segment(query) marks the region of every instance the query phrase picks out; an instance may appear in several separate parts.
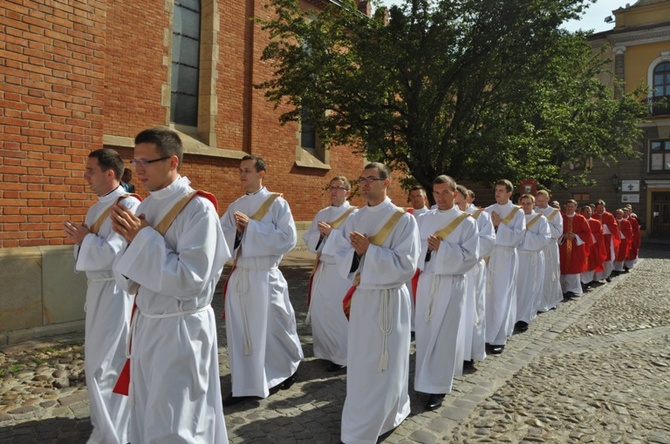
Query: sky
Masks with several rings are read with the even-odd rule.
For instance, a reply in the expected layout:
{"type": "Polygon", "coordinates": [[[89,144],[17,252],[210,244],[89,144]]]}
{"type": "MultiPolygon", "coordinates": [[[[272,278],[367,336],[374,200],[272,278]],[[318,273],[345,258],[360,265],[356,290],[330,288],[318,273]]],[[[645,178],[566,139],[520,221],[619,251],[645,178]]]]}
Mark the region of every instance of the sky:
{"type": "MultiPolygon", "coordinates": [[[[583,30],[594,30],[594,32],[598,32],[610,30],[614,28],[614,22],[610,23],[603,22],[605,18],[611,15],[614,20],[612,11],[624,6],[628,3],[633,5],[637,0],[597,0],[595,4],[591,4],[581,19],[577,21],[572,21],[568,22],[564,25],[565,29],[572,31],[583,30]]],[[[402,3],[402,0],[383,0],[384,4],[389,5],[402,3]]]]}

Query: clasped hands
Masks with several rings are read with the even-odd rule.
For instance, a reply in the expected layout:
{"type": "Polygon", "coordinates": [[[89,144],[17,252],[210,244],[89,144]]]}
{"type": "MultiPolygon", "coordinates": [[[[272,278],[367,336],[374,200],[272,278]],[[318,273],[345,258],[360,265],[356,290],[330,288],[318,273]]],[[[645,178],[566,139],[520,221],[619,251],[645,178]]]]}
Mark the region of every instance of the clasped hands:
{"type": "Polygon", "coordinates": [[[112,206],[110,218],[111,218],[112,230],[124,238],[128,243],[132,242],[140,230],[150,225],[145,219],[145,215],[141,213],[138,217],[128,209],[118,203],[112,206]]]}

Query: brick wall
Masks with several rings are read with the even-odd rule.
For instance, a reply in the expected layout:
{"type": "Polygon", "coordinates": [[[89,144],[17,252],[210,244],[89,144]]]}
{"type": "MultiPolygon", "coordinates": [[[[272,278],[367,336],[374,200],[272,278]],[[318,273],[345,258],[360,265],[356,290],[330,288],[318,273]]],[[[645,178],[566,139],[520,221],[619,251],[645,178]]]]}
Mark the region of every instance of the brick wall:
{"type": "Polygon", "coordinates": [[[101,146],[103,125],[104,59],[106,2],[91,0],[84,3],[55,1],[46,3],[25,0],[5,1],[0,6],[0,135],[0,248],[63,244],[61,222],[68,215],[84,215],[87,204],[80,171],[72,165],[83,165],[87,152],[101,146]]]}
{"type": "MultiPolygon", "coordinates": [[[[103,147],[103,134],[131,138],[144,128],[170,124],[164,89],[169,83],[169,46],[170,14],[167,2],[152,2],[87,0],[82,2],[13,0],[0,2],[0,112],[0,248],[66,244],[61,225],[64,219],[82,220],[94,198],[83,178],[85,160],[90,151],[103,147]]],[[[309,221],[327,201],[323,188],[335,174],[358,178],[364,160],[346,147],[334,147],[330,154],[330,170],[300,167],[295,163],[296,125],[279,126],[278,118],[283,109],[276,109],[263,98],[263,91],[252,87],[271,76],[270,67],[259,60],[268,38],[249,17],[253,15],[266,17],[270,12],[259,2],[249,1],[219,3],[216,62],[216,148],[250,152],[264,157],[269,165],[265,183],[269,189],[284,193],[297,221],[309,221]]],[[[220,213],[241,194],[237,171],[239,160],[187,153],[182,171],[195,186],[217,194],[220,213]]],[[[406,195],[394,179],[391,194],[395,203],[406,206],[406,195]]],[[[132,157],[132,149],[119,147],[119,151],[128,162],[132,157]]],[[[145,196],[147,192],[138,186],[138,192],[145,196]]]]}

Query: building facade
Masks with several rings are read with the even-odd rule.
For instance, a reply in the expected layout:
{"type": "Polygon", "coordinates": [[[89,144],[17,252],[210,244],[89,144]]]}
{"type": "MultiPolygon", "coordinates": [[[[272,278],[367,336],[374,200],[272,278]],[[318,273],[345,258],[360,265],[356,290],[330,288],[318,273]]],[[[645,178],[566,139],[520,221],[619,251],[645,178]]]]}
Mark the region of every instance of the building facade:
{"type": "MultiPolygon", "coordinates": [[[[266,1],[170,0],[155,1],[105,0],[8,0],[0,3],[0,234],[0,276],[5,283],[0,300],[0,344],[83,326],[84,277],[73,273],[72,249],[63,235],[62,222],[67,219],[81,221],[95,199],[83,178],[85,161],[89,151],[105,147],[116,149],[128,163],[132,158],[133,137],[141,130],[153,126],[168,126],[180,132],[186,148],[182,172],[196,188],[212,191],[218,199],[220,215],[242,193],[238,173],[239,160],[247,153],[264,157],[268,166],[265,183],[270,190],[283,192],[300,227],[305,227],[319,209],[328,204],[324,188],[334,174],[357,178],[366,159],[346,147],[323,147],[310,130],[295,124],[279,125],[278,116],[287,109],[276,109],[255,86],[273,75],[270,67],[259,58],[269,39],[252,18],[268,18],[272,12],[266,1]]],[[[407,197],[395,180],[391,195],[397,204],[404,205],[407,197]]],[[[302,0],[303,8],[319,8],[331,2],[324,0],[302,0]]],[[[141,184],[135,183],[139,195],[147,195],[141,184]]],[[[361,2],[361,12],[369,12],[368,2],[361,2]]]]}
{"type": "MultiPolygon", "coordinates": [[[[650,117],[640,125],[644,135],[638,147],[639,157],[634,159],[621,159],[616,163],[606,164],[594,161],[591,177],[597,181],[598,187],[574,187],[565,192],[554,193],[561,199],[572,198],[584,204],[600,199],[606,200],[608,210],[612,211],[630,203],[642,222],[643,236],[656,239],[670,239],[670,0],[641,0],[613,11],[615,25],[612,30],[595,34],[589,39],[596,52],[605,44],[611,58],[610,70],[618,81],[622,81],[626,92],[632,92],[643,84],[648,90],[648,96],[640,98],[648,102],[650,117]]],[[[616,95],[617,90],[610,76],[603,75],[601,80],[610,86],[616,95]]]]}

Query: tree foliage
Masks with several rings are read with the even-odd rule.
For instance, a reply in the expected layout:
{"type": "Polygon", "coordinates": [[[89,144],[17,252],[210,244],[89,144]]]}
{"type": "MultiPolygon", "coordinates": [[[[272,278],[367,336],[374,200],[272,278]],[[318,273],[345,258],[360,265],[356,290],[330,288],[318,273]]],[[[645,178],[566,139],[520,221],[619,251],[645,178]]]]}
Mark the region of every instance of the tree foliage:
{"type": "Polygon", "coordinates": [[[489,184],[502,177],[515,181],[532,176],[545,186],[566,181],[586,181],[591,159],[614,159],[635,154],[633,146],[640,133],[636,126],[646,109],[634,94],[615,99],[611,91],[595,77],[605,69],[604,57],[593,53],[584,34],[573,34],[558,28],[565,20],[579,16],[590,0],[405,0],[403,5],[377,9],[372,18],[359,13],[354,0],[343,0],[321,9],[301,9],[298,0],[271,0],[269,6],[277,14],[261,24],[272,37],[261,58],[273,64],[274,77],[260,85],[269,100],[277,104],[291,104],[291,110],[281,116],[281,122],[309,119],[326,142],[351,145],[371,158],[405,171],[430,190],[433,177],[445,173],[458,179],[489,184]]]}

